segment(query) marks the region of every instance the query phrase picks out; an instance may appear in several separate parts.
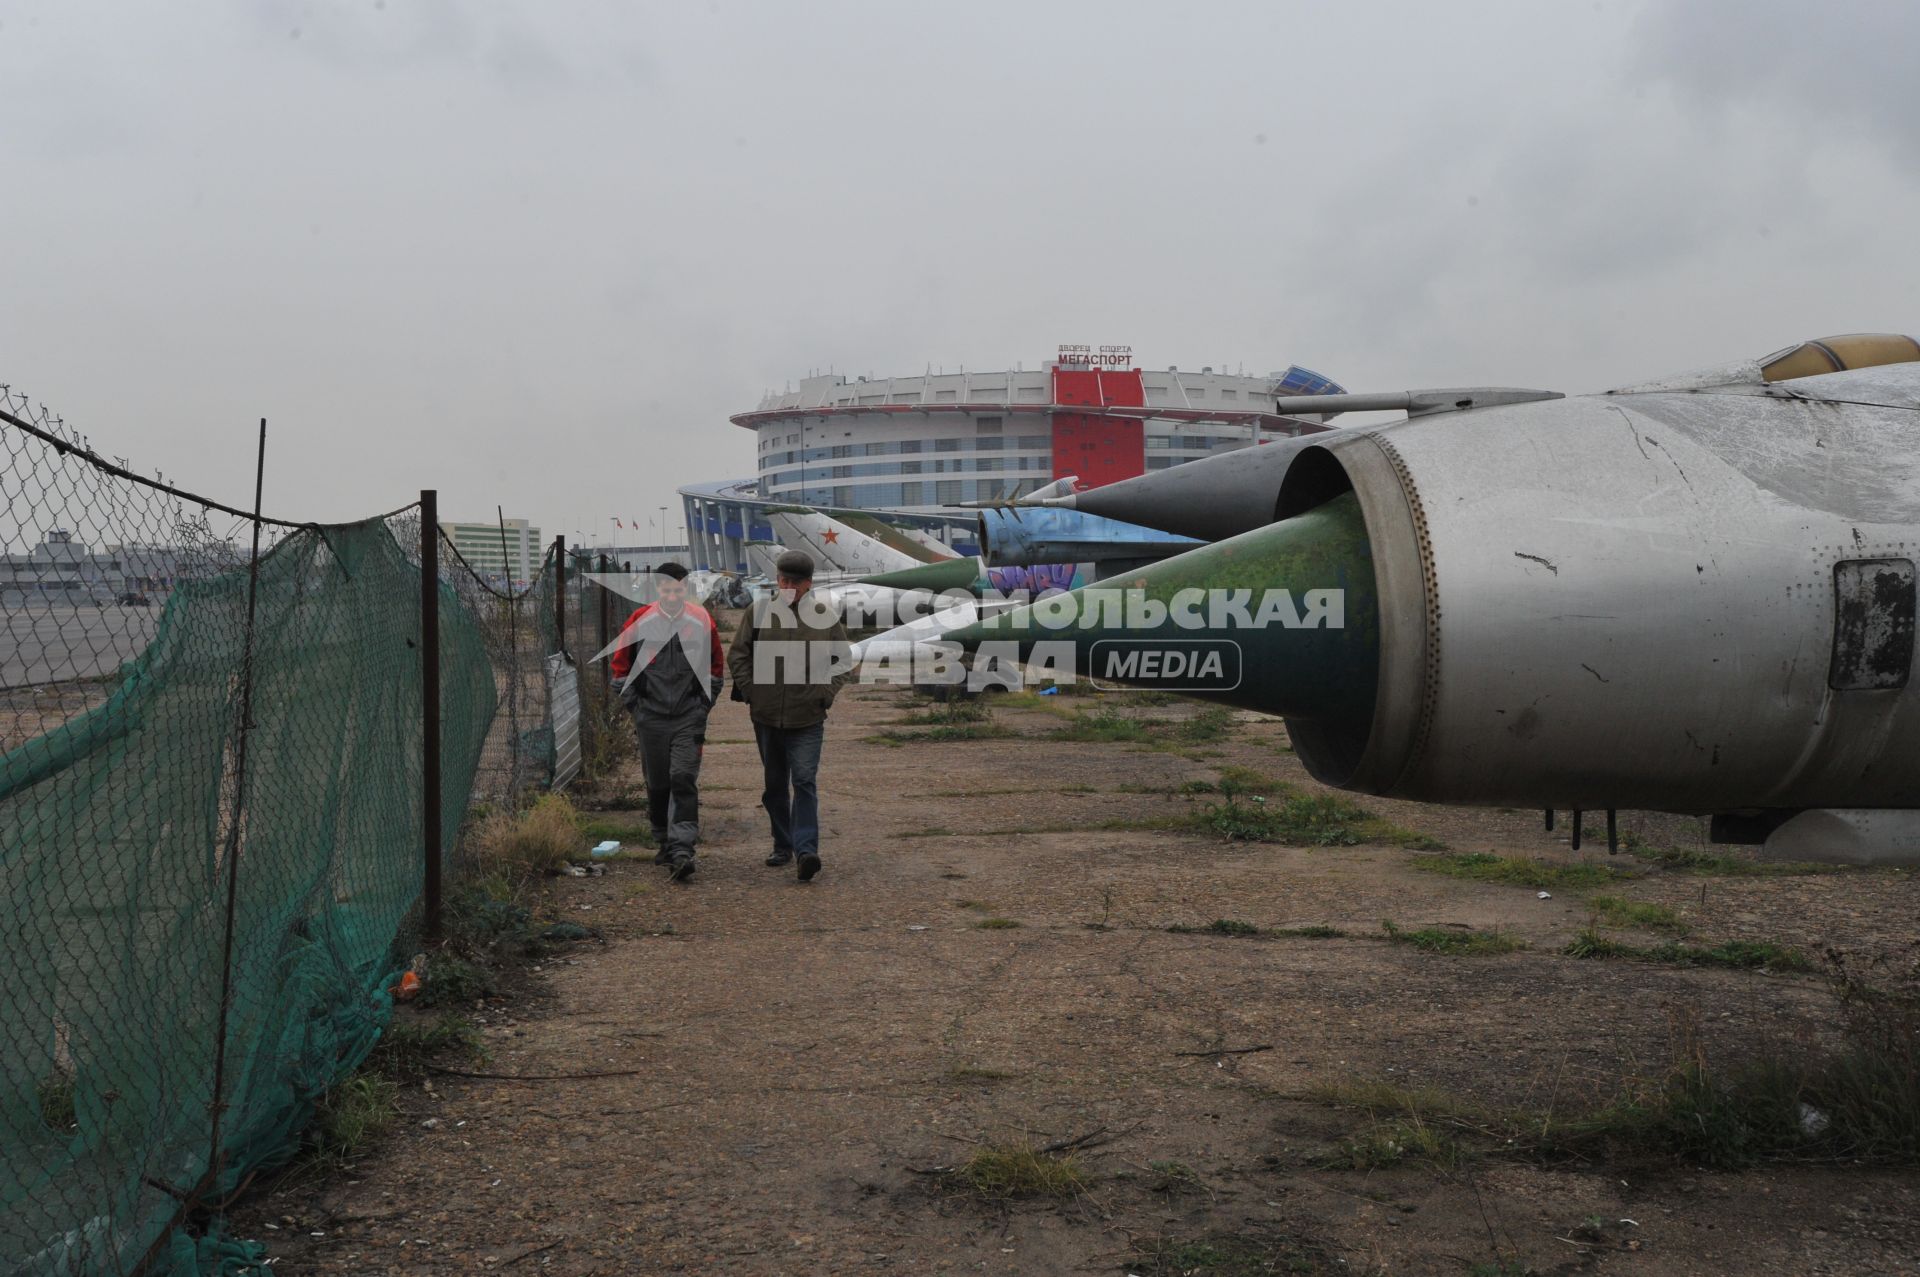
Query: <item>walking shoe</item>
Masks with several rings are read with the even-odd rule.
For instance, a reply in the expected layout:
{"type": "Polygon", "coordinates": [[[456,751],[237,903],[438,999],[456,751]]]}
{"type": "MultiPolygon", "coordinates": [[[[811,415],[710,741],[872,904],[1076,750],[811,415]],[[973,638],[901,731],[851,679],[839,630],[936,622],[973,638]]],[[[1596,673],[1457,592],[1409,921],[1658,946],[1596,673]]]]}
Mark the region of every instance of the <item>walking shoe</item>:
{"type": "Polygon", "coordinates": [[[770,867],[782,867],[792,862],[793,856],[791,852],[775,850],[763,862],[770,867]]]}
{"type": "Polygon", "coordinates": [[[672,882],[684,882],[691,878],[695,872],[696,867],[694,858],[689,854],[672,861],[669,877],[672,882]]]}
{"type": "Polygon", "coordinates": [[[657,851],[653,860],[653,864],[662,866],[671,864],[671,859],[666,849],[662,847],[657,851]]]}
{"type": "Polygon", "coordinates": [[[803,883],[808,882],[818,873],[821,867],[821,858],[816,854],[803,854],[798,859],[798,880],[803,883]]]}

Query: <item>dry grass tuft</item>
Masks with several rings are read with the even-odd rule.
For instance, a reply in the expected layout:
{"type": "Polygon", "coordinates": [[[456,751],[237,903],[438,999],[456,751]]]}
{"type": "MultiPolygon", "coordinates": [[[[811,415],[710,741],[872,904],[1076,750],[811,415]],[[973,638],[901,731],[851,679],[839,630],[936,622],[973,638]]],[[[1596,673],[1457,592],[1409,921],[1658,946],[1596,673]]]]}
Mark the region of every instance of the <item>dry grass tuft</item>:
{"type": "Polygon", "coordinates": [[[570,855],[581,851],[581,816],[568,798],[558,794],[543,794],[524,812],[491,812],[474,827],[469,836],[469,845],[481,876],[497,874],[511,882],[519,884],[559,869],[570,855]]]}
{"type": "Polygon", "coordinates": [[[1052,1154],[1025,1143],[983,1145],[950,1174],[954,1182],[979,1195],[993,1198],[1071,1196],[1088,1186],[1091,1177],[1073,1154],[1052,1154]]]}

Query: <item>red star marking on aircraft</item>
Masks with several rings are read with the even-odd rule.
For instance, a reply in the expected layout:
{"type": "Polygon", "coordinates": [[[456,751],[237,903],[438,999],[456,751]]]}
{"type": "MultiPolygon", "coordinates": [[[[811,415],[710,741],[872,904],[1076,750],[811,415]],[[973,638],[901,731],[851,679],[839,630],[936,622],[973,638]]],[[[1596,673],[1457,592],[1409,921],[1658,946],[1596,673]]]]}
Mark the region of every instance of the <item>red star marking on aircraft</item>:
{"type": "Polygon", "coordinates": [[[837,530],[829,529],[823,532],[823,538],[826,543],[831,544],[837,543],[838,534],[837,530]]]}

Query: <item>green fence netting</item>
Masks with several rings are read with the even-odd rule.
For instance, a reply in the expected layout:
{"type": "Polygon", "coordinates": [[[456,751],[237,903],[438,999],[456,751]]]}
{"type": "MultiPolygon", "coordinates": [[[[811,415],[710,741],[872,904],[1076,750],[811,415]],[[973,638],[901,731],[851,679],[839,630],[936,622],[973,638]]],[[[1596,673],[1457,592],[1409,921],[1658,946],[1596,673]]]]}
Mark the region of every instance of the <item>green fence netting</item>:
{"type": "MultiPolygon", "coordinates": [[[[364,1057],[386,1022],[397,941],[419,903],[423,866],[421,590],[418,516],[274,529],[251,574],[251,522],[108,466],[44,414],[32,418],[0,387],[0,488],[8,511],[0,527],[0,945],[0,1273],[44,1274],[229,1272],[249,1261],[246,1245],[182,1229],[295,1149],[317,1098],[364,1057]]],[[[509,800],[551,763],[538,740],[543,709],[538,584],[494,592],[455,561],[439,582],[443,827],[451,844],[474,797],[509,800]]]]}
{"type": "Polygon", "coordinates": [[[544,656],[556,650],[553,595],[556,576],[551,548],[532,581],[511,581],[477,572],[460,558],[450,539],[441,538],[442,577],[476,627],[493,675],[498,710],[484,743],[470,794],[474,804],[517,804],[529,790],[546,787],[553,774],[554,744],[548,711],[550,690],[544,656]]]}

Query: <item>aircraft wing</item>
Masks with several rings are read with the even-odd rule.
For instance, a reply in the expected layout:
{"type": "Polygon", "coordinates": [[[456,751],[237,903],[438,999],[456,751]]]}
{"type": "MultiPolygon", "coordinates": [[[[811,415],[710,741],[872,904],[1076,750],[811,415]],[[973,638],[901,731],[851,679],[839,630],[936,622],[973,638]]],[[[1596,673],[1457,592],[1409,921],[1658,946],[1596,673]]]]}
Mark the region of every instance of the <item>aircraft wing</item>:
{"type": "Polygon", "coordinates": [[[931,557],[928,561],[936,561],[958,557],[958,552],[930,533],[919,528],[901,527],[894,530],[925,549],[931,557]]]}
{"type": "Polygon", "coordinates": [[[822,573],[835,572],[858,576],[918,566],[922,560],[842,522],[810,509],[796,508],[769,510],[767,517],[781,543],[787,547],[804,551],[815,560],[817,580],[822,573]]]}
{"type": "Polygon", "coordinates": [[[776,574],[775,562],[785,547],[777,543],[760,541],[748,541],[744,547],[750,575],[764,578],[769,581],[773,580],[776,574]]]}

